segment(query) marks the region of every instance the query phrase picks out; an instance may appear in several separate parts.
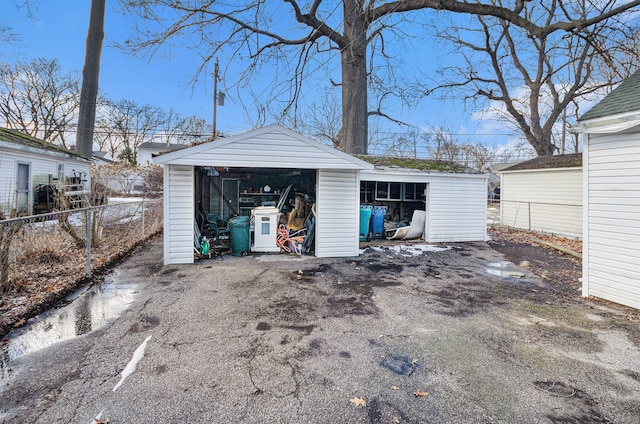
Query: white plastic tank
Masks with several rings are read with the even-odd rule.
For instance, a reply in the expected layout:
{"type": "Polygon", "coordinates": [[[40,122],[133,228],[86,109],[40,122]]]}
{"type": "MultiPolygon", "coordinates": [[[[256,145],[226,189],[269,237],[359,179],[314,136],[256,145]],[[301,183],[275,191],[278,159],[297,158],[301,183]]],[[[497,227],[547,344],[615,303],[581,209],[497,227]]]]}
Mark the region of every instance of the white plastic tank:
{"type": "Polygon", "coordinates": [[[280,250],[276,243],[277,230],[280,213],[276,207],[268,206],[260,206],[253,209],[252,213],[254,221],[254,243],[251,250],[254,252],[279,252],[280,250]]]}

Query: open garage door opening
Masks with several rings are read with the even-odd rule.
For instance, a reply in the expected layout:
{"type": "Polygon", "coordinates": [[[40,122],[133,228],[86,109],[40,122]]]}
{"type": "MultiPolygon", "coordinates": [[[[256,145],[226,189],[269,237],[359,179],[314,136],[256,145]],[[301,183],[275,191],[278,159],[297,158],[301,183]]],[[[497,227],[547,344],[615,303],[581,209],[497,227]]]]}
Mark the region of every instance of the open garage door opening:
{"type": "Polygon", "coordinates": [[[194,246],[199,254],[223,254],[229,252],[236,256],[246,255],[252,252],[281,252],[302,254],[315,252],[315,221],[317,176],[315,170],[305,169],[287,169],[220,167],[195,167],[195,235],[194,246]],[[209,242],[209,249],[203,249],[203,237],[209,242]]]}
{"type": "Polygon", "coordinates": [[[361,223],[360,236],[361,240],[375,238],[401,239],[418,238],[424,238],[425,223],[427,218],[426,209],[428,183],[420,182],[367,181],[361,181],[360,191],[361,217],[366,217],[368,213],[367,208],[371,208],[371,215],[369,229],[366,235],[366,224],[361,223]]]}

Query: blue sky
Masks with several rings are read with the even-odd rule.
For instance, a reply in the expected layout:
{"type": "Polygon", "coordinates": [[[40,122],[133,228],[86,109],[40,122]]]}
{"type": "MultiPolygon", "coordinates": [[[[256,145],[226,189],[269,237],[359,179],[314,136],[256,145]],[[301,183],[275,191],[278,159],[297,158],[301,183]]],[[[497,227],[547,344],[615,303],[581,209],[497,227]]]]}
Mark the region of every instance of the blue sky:
{"type": "MultiPolygon", "coordinates": [[[[114,46],[128,37],[135,22],[133,18],[119,12],[115,1],[108,1],[105,22],[105,37],[101,61],[100,88],[103,95],[114,100],[129,99],[141,104],[150,104],[167,110],[172,107],[183,116],[194,115],[200,116],[210,123],[212,119],[212,67],[194,84],[190,84],[201,62],[197,51],[176,47],[165,50],[163,55],[151,59],[131,57],[114,46]]],[[[90,0],[31,1],[35,6],[32,18],[27,17],[25,11],[17,9],[15,0],[1,0],[3,4],[0,25],[11,26],[21,40],[9,46],[5,44],[0,52],[0,62],[12,62],[18,59],[29,60],[38,57],[57,58],[64,71],[81,72],[84,59],[85,42],[88,24],[90,0]]],[[[460,102],[429,99],[423,101],[414,109],[402,108],[399,104],[393,105],[386,112],[419,128],[424,128],[431,125],[445,125],[458,134],[462,140],[479,141],[489,144],[500,144],[508,142],[509,138],[503,135],[489,135],[487,128],[499,133],[491,123],[472,119],[474,110],[464,110],[460,102]]],[[[236,97],[236,92],[227,93],[225,107],[218,107],[218,129],[224,133],[237,133],[251,128],[251,123],[236,97]]],[[[407,55],[402,58],[404,66],[427,73],[435,70],[436,66],[443,60],[436,51],[426,55],[407,55]]],[[[310,81],[304,96],[305,101],[312,101],[315,96],[322,97],[324,82],[310,81]]],[[[389,132],[404,131],[396,125],[381,121],[384,130],[389,132]]],[[[227,66],[224,56],[219,58],[221,67],[227,66]]],[[[413,43],[422,42],[418,37],[413,43]]]]}

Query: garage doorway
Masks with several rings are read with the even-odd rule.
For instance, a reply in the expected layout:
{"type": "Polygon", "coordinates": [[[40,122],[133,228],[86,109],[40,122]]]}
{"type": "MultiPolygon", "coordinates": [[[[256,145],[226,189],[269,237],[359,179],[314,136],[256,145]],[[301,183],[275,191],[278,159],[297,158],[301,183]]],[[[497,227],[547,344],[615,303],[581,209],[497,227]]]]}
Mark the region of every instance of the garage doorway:
{"type": "MultiPolygon", "coordinates": [[[[240,168],[220,167],[195,167],[195,197],[196,223],[203,233],[211,233],[214,226],[217,234],[220,229],[226,230],[230,219],[243,216],[252,217],[256,211],[264,211],[259,208],[276,208],[278,212],[277,228],[282,226],[295,232],[304,229],[304,253],[312,253],[315,249],[315,229],[311,228],[315,223],[315,213],[317,170],[303,169],[240,168]]],[[[251,239],[252,245],[255,240],[252,225],[251,239]]]]}

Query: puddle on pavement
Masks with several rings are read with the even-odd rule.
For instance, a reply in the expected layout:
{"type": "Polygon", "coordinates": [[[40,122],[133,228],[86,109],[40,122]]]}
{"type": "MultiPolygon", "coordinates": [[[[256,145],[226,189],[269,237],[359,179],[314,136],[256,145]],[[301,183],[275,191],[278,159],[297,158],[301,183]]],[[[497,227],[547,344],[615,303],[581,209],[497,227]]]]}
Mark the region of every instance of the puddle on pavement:
{"type": "Polygon", "coordinates": [[[138,284],[119,284],[117,275],[108,275],[101,284],[81,289],[69,296],[61,306],[51,309],[36,317],[29,320],[27,324],[2,340],[2,368],[17,358],[42,349],[61,341],[67,340],[100,328],[108,321],[120,315],[134,300],[138,292],[138,284]]]}
{"type": "Polygon", "coordinates": [[[521,272],[508,269],[515,266],[514,264],[508,261],[501,261],[499,262],[493,262],[486,264],[485,271],[490,274],[506,278],[515,278],[520,279],[525,278],[525,274],[521,272]]]}

